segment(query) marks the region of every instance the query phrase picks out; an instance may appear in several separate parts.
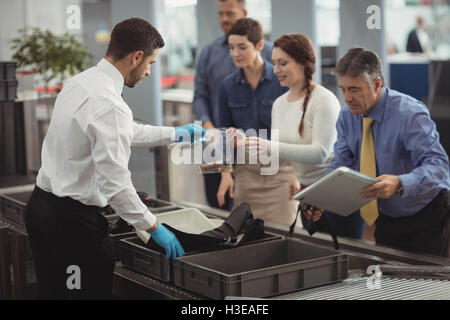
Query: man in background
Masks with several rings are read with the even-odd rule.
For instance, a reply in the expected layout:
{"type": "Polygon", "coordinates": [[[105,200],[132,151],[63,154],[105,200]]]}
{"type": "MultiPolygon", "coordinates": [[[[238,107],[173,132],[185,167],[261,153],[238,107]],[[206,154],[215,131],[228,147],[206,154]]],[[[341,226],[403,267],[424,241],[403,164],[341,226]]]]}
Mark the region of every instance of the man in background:
{"type": "MultiPolygon", "coordinates": [[[[208,130],[216,127],[218,123],[219,119],[218,105],[220,84],[224,78],[237,69],[231,58],[227,38],[227,34],[236,21],[247,16],[247,12],[245,8],[245,0],[218,0],[218,10],[219,22],[224,34],[215,40],[201,51],[196,67],[195,80],[194,105],[195,114],[197,119],[202,121],[204,129],[208,130]]],[[[207,200],[210,206],[227,210],[231,210],[233,203],[227,194],[224,206],[219,207],[216,196],[221,179],[220,173],[204,174],[205,189],[207,200]]],[[[262,55],[266,60],[271,61],[272,49],[272,44],[265,41],[262,55]]]]}
{"type": "Polygon", "coordinates": [[[430,51],[430,42],[429,37],[427,33],[424,29],[424,18],[420,16],[417,19],[417,27],[410,32],[408,36],[407,45],[407,52],[416,53],[422,53],[430,51]]]}

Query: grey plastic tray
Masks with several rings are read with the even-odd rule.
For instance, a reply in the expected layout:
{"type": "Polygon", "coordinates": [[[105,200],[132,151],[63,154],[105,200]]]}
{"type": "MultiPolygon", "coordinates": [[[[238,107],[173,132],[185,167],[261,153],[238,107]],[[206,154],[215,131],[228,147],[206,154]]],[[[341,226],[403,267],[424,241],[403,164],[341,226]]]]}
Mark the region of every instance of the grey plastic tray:
{"type": "Polygon", "coordinates": [[[164,210],[164,208],[171,208],[170,210],[175,207],[178,207],[174,204],[163,200],[150,198],[149,200],[144,200],[143,202],[151,211],[154,210],[158,210],[159,212],[163,212],[159,210],[164,210]]]}
{"type": "MultiPolygon", "coordinates": [[[[174,205],[169,205],[171,206],[159,207],[155,208],[149,207],[149,209],[152,213],[156,215],[162,213],[164,213],[170,211],[174,211],[179,210],[184,208],[174,205]]],[[[104,215],[104,216],[108,222],[108,223],[112,224],[113,223],[118,219],[120,218],[118,214],[115,213],[113,214],[104,215]]]]}
{"type": "Polygon", "coordinates": [[[211,252],[178,258],[173,261],[175,285],[207,297],[215,299],[223,299],[227,296],[266,297],[300,290],[341,281],[347,277],[348,271],[348,256],[337,251],[303,243],[302,241],[281,239],[225,250],[211,252]]]}
{"type": "Polygon", "coordinates": [[[170,282],[170,261],[162,254],[156,251],[149,249],[142,245],[142,240],[137,237],[131,237],[120,240],[120,260],[124,265],[133,270],[166,282],[170,282]]]}
{"type": "Polygon", "coordinates": [[[16,72],[17,62],[13,61],[1,61],[0,64],[0,80],[16,80],[16,72]]]}
{"type": "Polygon", "coordinates": [[[18,82],[14,80],[0,80],[0,101],[14,101],[16,97],[18,82]]]}
{"type": "Polygon", "coordinates": [[[123,239],[132,237],[136,235],[137,234],[133,231],[134,232],[128,232],[116,234],[110,234],[108,235],[112,243],[113,249],[113,256],[115,261],[117,261],[121,260],[120,240],[123,239]]]}
{"type": "MultiPolygon", "coordinates": [[[[120,239],[120,253],[121,261],[124,265],[133,270],[154,278],[164,281],[174,283],[172,260],[165,259],[165,255],[159,252],[145,247],[141,239],[137,237],[131,237],[129,238],[120,239]]],[[[254,243],[258,243],[266,241],[272,241],[281,237],[270,233],[266,233],[265,238],[258,240],[242,244],[242,246],[248,246],[254,243]]],[[[197,254],[202,254],[198,252],[187,252],[186,256],[196,255],[197,254]]],[[[232,249],[223,249],[227,251],[232,249]]]]}
{"type": "MultiPolygon", "coordinates": [[[[24,211],[33,190],[30,191],[14,193],[0,194],[0,217],[7,221],[12,222],[19,225],[24,225],[24,211]]],[[[182,208],[171,203],[162,200],[156,199],[152,199],[143,202],[148,205],[150,210],[155,214],[182,209],[182,208]]],[[[116,214],[112,215],[105,215],[106,220],[111,223],[120,217],[116,214]]]]}
{"type": "MultiPolygon", "coordinates": [[[[172,203],[162,200],[150,198],[150,200],[144,200],[143,203],[148,207],[151,212],[155,214],[182,209],[183,208],[172,203]]],[[[119,215],[115,213],[111,214],[104,214],[104,215],[108,222],[112,223],[113,222],[119,218],[119,215]]]]}

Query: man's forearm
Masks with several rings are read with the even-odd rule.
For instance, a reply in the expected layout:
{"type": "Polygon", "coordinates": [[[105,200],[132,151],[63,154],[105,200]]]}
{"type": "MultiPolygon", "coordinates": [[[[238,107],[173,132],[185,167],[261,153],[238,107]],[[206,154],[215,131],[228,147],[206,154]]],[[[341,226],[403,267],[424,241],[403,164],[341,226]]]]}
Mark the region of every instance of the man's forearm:
{"type": "Polygon", "coordinates": [[[154,227],[152,227],[145,231],[149,232],[153,232],[157,230],[156,229],[158,228],[158,221],[156,221],[154,225],[152,226],[154,227]]]}
{"type": "Polygon", "coordinates": [[[131,147],[149,147],[165,145],[170,143],[175,140],[175,130],[173,127],[159,126],[145,125],[133,123],[133,128],[134,132],[131,147]]]}

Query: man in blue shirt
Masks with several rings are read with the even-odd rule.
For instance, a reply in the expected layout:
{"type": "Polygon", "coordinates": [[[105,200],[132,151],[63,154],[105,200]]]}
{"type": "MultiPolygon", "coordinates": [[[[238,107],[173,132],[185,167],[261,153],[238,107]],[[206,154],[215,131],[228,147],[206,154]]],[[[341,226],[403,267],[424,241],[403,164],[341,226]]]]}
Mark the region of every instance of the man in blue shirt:
{"type": "MultiPolygon", "coordinates": [[[[218,105],[220,84],[225,77],[238,69],[234,64],[231,58],[227,39],[226,35],[236,21],[247,16],[247,12],[245,8],[245,0],[218,0],[218,6],[219,22],[225,34],[218,38],[201,51],[196,68],[195,81],[194,102],[193,100],[195,114],[197,119],[202,121],[204,130],[215,128],[218,125],[219,117],[218,105]]],[[[216,197],[221,178],[220,174],[204,174],[205,189],[208,202],[210,206],[219,207],[216,197]]],[[[272,45],[265,40],[262,56],[269,61],[271,61],[272,49],[272,45]]],[[[227,197],[226,204],[221,208],[231,210],[232,206],[232,200],[227,197]]]]}
{"type": "MultiPolygon", "coordinates": [[[[341,111],[337,124],[338,138],[334,148],[334,158],[328,170],[330,172],[341,165],[360,171],[363,130],[363,118],[367,117],[371,119],[376,168],[376,178],[380,181],[363,190],[362,197],[377,198],[378,216],[376,222],[375,238],[377,243],[406,250],[439,255],[444,255],[448,241],[448,234],[450,210],[447,200],[447,193],[450,188],[449,169],[449,159],[439,141],[439,135],[425,105],[416,99],[385,87],[381,63],[376,54],[362,48],[353,48],[341,59],[334,70],[347,105],[341,111]]],[[[330,213],[324,213],[338,233],[344,218],[336,218],[330,213]]],[[[353,227],[360,228],[356,222],[353,227]]]]}

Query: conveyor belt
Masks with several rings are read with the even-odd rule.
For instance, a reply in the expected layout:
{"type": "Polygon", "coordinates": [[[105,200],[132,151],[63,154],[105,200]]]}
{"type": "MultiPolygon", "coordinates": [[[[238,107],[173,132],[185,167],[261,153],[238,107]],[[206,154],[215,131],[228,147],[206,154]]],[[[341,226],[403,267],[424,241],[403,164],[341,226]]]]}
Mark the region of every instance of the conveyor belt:
{"type": "MultiPolygon", "coordinates": [[[[448,272],[441,275],[450,265],[450,260],[441,257],[411,254],[388,248],[370,245],[357,241],[346,239],[341,239],[342,251],[349,254],[349,269],[353,274],[343,282],[274,297],[271,299],[324,299],[341,300],[345,299],[362,300],[376,300],[411,299],[415,300],[428,299],[450,300],[450,280],[422,279],[430,276],[447,276],[448,272]],[[397,274],[388,276],[382,275],[380,289],[369,289],[367,285],[368,277],[364,273],[369,265],[380,265],[391,269],[381,270],[397,274]],[[426,276],[411,275],[411,273],[420,271],[426,276]],[[402,273],[397,273],[398,269],[403,269],[402,273]]],[[[178,299],[197,300],[206,298],[177,287],[145,276],[129,269],[118,263],[114,273],[115,292],[116,298],[149,299],[178,299]]],[[[331,243],[328,235],[318,234],[310,238],[305,231],[299,229],[293,236],[309,243],[330,247],[331,243]]],[[[283,235],[287,231],[282,228],[272,227],[269,231],[283,235]]],[[[213,217],[222,218],[226,216],[205,210],[205,214],[209,214],[213,217]]],[[[8,223],[10,229],[20,232],[18,227],[8,223]]]]}
{"type": "MultiPolygon", "coordinates": [[[[341,251],[349,254],[349,273],[354,273],[343,282],[274,297],[271,299],[321,299],[340,300],[344,299],[365,300],[378,300],[411,299],[415,300],[426,299],[450,300],[450,282],[447,271],[450,264],[450,260],[447,258],[422,254],[415,254],[386,247],[378,246],[361,241],[340,237],[341,251]],[[387,271],[381,278],[381,289],[369,289],[367,283],[369,277],[365,273],[367,267],[373,265],[383,265],[382,272],[387,271]]],[[[328,235],[317,233],[311,238],[302,228],[296,228],[293,237],[309,243],[330,247],[332,243],[328,235]]],[[[266,231],[281,235],[287,233],[287,228],[267,222],[266,231]]],[[[227,215],[218,210],[200,207],[199,209],[217,216],[227,215]]],[[[187,207],[195,207],[192,203],[178,203],[187,207]]]]}
{"type": "Polygon", "coordinates": [[[122,299],[126,298],[139,299],[149,299],[192,300],[201,300],[206,298],[173,285],[147,276],[129,269],[118,262],[115,267],[114,274],[114,287],[113,291],[117,298],[122,299]]]}
{"type": "Polygon", "coordinates": [[[380,285],[379,289],[370,286],[368,283],[369,277],[365,276],[355,276],[347,279],[340,283],[325,286],[276,297],[275,299],[286,300],[450,300],[450,281],[445,280],[425,279],[387,278],[382,276],[379,283],[380,285]]]}

